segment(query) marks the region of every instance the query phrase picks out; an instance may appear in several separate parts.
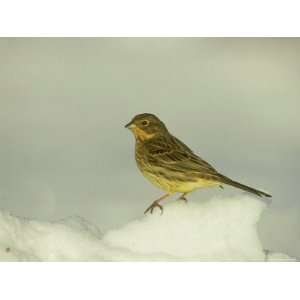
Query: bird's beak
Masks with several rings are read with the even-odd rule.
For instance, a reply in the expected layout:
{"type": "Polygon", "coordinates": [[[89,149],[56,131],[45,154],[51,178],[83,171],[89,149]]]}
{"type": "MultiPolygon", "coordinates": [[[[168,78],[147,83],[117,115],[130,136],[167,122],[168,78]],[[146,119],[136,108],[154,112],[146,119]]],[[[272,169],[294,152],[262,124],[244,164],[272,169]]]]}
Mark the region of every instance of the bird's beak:
{"type": "Polygon", "coordinates": [[[137,126],[131,121],[130,123],[129,121],[129,123],[125,125],[125,128],[131,129],[137,126]]]}

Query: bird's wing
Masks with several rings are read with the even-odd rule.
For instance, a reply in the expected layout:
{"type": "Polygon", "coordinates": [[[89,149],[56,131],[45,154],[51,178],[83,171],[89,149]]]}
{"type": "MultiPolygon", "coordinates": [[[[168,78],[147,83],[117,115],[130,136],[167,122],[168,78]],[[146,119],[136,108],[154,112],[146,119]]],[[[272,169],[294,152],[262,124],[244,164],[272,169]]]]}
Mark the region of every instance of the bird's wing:
{"type": "Polygon", "coordinates": [[[150,141],[146,148],[148,153],[148,155],[163,167],[178,171],[187,172],[194,172],[205,175],[217,175],[218,173],[211,165],[193,153],[191,149],[186,146],[186,145],[176,138],[172,136],[168,137],[161,137],[154,139],[150,141]]]}

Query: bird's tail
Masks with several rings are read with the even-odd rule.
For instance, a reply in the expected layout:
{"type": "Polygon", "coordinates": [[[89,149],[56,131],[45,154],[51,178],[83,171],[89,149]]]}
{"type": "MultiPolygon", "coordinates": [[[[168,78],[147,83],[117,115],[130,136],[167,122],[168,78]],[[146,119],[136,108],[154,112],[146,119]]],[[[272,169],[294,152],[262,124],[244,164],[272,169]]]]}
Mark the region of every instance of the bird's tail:
{"type": "Polygon", "coordinates": [[[232,186],[246,191],[254,194],[261,197],[263,196],[267,197],[271,197],[273,196],[267,193],[253,188],[235,181],[234,181],[229,178],[225,176],[221,175],[221,179],[220,181],[224,183],[232,186]]]}

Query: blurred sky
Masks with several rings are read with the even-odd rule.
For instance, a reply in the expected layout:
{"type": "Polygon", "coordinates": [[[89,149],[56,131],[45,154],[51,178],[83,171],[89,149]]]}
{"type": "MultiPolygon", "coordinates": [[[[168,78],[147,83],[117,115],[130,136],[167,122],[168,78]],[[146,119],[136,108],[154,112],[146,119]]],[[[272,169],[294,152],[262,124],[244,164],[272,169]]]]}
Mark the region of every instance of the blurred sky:
{"type": "MultiPolygon", "coordinates": [[[[134,159],[134,140],[132,134],[123,127],[136,113],[149,112],[157,114],[166,124],[170,131],[221,172],[243,183],[269,191],[273,194],[272,204],[265,212],[259,225],[260,234],[265,247],[300,257],[300,202],[298,198],[300,142],[299,138],[300,80],[300,39],[225,38],[6,38],[0,38],[0,123],[0,208],[21,216],[43,220],[55,220],[72,215],[79,215],[99,225],[102,230],[116,227],[141,216],[145,208],[163,193],[143,178],[136,167],[134,159]]],[[[190,201],[204,201],[213,195],[235,195],[243,192],[228,187],[224,189],[198,190],[189,196],[190,201]]]]}

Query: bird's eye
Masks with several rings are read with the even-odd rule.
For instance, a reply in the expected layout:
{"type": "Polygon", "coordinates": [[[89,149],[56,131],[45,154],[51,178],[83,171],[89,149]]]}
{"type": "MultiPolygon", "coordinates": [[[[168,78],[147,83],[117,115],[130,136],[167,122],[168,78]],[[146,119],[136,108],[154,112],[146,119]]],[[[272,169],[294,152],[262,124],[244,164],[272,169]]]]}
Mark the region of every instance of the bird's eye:
{"type": "Polygon", "coordinates": [[[142,120],[142,125],[144,126],[148,126],[150,122],[148,120],[144,120],[143,122],[142,120]]]}

